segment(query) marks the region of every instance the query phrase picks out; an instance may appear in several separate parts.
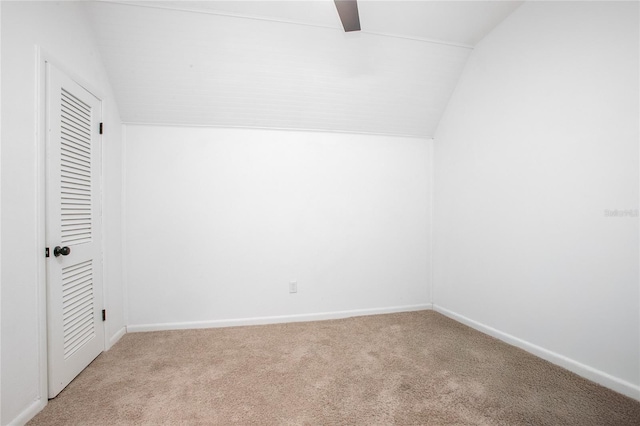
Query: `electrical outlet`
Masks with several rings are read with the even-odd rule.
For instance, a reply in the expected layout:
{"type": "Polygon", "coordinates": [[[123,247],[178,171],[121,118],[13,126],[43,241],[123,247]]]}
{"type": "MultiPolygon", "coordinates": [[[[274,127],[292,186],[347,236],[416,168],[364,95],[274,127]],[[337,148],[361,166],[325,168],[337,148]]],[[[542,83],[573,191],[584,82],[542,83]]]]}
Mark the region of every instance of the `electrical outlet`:
{"type": "Polygon", "coordinates": [[[289,293],[297,293],[297,281],[290,281],[289,286],[289,293]]]}

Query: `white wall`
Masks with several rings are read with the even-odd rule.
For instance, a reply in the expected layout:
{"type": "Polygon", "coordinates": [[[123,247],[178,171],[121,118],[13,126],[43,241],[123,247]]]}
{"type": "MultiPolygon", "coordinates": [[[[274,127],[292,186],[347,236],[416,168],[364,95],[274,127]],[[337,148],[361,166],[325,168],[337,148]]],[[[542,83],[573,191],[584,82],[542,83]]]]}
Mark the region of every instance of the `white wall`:
{"type": "Polygon", "coordinates": [[[429,301],[429,140],[408,138],[307,132],[148,126],[126,125],[126,230],[129,330],[207,326],[248,322],[321,317],[325,314],[340,311],[427,308],[429,301]],[[290,280],[298,281],[298,294],[292,295],[287,291],[290,280]]]}
{"type": "MultiPolygon", "coordinates": [[[[0,330],[2,330],[2,308],[1,303],[2,297],[1,293],[2,289],[1,281],[2,271],[1,264],[2,266],[1,243],[0,246],[0,330]]],[[[0,101],[0,164],[1,166],[1,152],[2,148],[1,139],[2,129],[1,122],[2,106],[0,101]]],[[[0,47],[2,44],[2,36],[1,25],[2,21],[1,14],[2,5],[0,1],[0,47]]],[[[2,234],[1,230],[2,226],[1,214],[2,210],[1,205],[1,195],[0,198],[0,241],[2,241],[1,234],[2,234]]],[[[2,364],[1,360],[2,358],[2,337],[0,332],[0,367],[2,364]]],[[[1,368],[0,371],[0,391],[2,388],[2,379],[1,368]]],[[[2,417],[2,405],[0,401],[0,424],[2,417]]],[[[1,80],[2,71],[1,62],[1,57],[0,59],[0,82],[1,80]]],[[[1,91],[1,83],[0,86],[0,100],[2,99],[1,91]]],[[[1,187],[1,172],[0,174],[0,189],[1,187]]]]}
{"type": "Polygon", "coordinates": [[[41,139],[36,135],[38,106],[36,46],[41,46],[47,57],[55,60],[102,94],[106,132],[104,139],[104,210],[105,228],[106,305],[110,312],[107,333],[111,338],[124,328],[120,248],[121,127],[118,112],[89,27],[86,23],[83,7],[76,2],[2,2],[1,32],[2,74],[2,157],[1,172],[2,234],[1,309],[2,321],[1,388],[2,424],[26,421],[47,403],[46,384],[42,379],[45,371],[43,324],[44,242],[38,235],[43,230],[38,189],[43,174],[37,163],[42,149],[41,139]]]}
{"type": "Polygon", "coordinates": [[[619,391],[640,398],[638,217],[605,217],[605,210],[626,209],[637,211],[639,186],[638,27],[638,3],[526,2],[475,48],[434,137],[434,304],[444,312],[526,348],[619,391]]]}

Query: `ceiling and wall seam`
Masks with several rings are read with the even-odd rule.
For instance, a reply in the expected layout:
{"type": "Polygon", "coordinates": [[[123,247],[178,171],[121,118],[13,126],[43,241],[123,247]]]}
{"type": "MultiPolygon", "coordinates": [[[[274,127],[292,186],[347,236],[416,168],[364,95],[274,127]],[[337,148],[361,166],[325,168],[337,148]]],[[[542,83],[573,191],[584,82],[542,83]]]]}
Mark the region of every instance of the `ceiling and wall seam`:
{"type": "Polygon", "coordinates": [[[318,133],[341,134],[348,134],[406,138],[415,139],[432,140],[431,137],[413,134],[384,133],[380,132],[351,131],[331,130],[307,128],[295,128],[291,127],[287,128],[281,127],[265,127],[243,126],[235,126],[208,124],[191,124],[169,123],[155,123],[135,122],[122,122],[122,125],[129,126],[143,126],[166,127],[208,128],[219,129],[259,130],[274,131],[303,132],[318,133]]]}

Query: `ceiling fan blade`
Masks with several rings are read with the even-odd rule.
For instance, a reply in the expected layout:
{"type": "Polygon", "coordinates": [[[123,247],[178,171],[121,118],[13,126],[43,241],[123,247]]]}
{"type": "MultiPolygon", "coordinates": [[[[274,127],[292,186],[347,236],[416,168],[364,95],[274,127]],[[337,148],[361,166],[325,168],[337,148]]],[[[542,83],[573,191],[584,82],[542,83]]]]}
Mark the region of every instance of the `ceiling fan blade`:
{"type": "Polygon", "coordinates": [[[344,28],[345,32],[357,31],[361,30],[358,10],[357,1],[355,0],[334,0],[336,7],[344,28]]]}

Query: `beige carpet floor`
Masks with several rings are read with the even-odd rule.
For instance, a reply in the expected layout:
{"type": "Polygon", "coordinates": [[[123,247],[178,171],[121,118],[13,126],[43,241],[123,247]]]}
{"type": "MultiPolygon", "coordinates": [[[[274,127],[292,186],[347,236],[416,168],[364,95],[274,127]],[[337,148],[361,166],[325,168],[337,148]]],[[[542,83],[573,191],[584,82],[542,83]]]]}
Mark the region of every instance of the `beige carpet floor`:
{"type": "Polygon", "coordinates": [[[422,311],[314,322],[214,329],[126,334],[110,351],[101,355],[34,419],[29,425],[474,425],[640,425],[640,403],[581,378],[565,370],[431,311],[422,311]]]}

